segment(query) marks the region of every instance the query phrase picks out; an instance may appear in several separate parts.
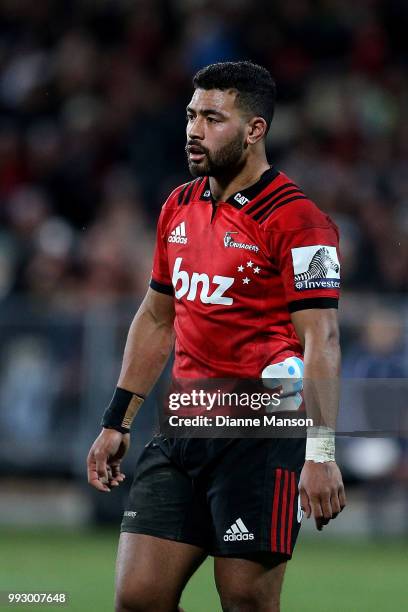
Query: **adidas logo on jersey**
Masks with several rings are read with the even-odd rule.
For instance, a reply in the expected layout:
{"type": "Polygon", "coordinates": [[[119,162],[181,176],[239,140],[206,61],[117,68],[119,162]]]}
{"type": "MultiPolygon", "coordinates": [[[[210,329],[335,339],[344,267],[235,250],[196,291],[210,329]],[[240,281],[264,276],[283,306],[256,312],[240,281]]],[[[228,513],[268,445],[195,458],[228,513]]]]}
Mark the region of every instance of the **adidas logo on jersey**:
{"type": "Polygon", "coordinates": [[[176,227],[171,233],[168,238],[168,242],[171,243],[183,244],[187,244],[187,238],[186,233],[185,222],[184,221],[177,225],[176,227]]]}
{"type": "Polygon", "coordinates": [[[234,542],[235,541],[241,541],[254,540],[254,534],[249,532],[247,528],[243,522],[241,518],[238,518],[231,526],[226,532],[223,538],[225,542],[226,541],[234,542]]]}

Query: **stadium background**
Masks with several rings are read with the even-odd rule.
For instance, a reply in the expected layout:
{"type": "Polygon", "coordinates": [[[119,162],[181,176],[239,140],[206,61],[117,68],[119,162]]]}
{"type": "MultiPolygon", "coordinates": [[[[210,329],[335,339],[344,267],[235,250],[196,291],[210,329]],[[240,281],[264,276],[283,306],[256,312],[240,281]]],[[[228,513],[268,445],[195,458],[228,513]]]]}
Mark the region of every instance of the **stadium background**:
{"type": "MultiPolygon", "coordinates": [[[[292,177],[341,226],[344,287],[341,312],[344,376],[362,378],[408,378],[408,195],[407,48],[408,4],[403,0],[278,0],[274,2],[242,0],[76,0],[1,0],[0,5],[0,341],[0,590],[61,590],[70,592],[69,610],[111,610],[113,568],[119,522],[127,489],[105,497],[93,493],[85,483],[85,455],[99,429],[100,416],[116,381],[126,330],[148,283],[157,211],[171,188],[188,179],[184,150],[185,106],[191,94],[191,76],[199,67],[218,60],[253,59],[269,68],[278,83],[278,106],[268,142],[269,158],[292,177]]],[[[348,485],[349,509],[321,535],[307,524],[287,578],[282,610],[353,611],[402,609],[407,600],[408,453],[405,439],[345,439],[339,443],[339,456],[348,485]]],[[[208,563],[195,578],[184,599],[187,612],[219,610],[208,563]]],[[[140,413],[126,469],[129,487],[134,459],[153,428],[154,395],[140,413]]]]}

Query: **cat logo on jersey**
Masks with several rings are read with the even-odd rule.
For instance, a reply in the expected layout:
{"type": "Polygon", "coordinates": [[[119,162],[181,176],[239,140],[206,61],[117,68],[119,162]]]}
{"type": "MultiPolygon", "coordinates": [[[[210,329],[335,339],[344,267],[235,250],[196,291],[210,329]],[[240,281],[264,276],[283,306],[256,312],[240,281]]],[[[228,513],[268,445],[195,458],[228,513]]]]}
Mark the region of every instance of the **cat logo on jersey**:
{"type": "Polygon", "coordinates": [[[249,199],[244,196],[240,193],[237,193],[234,198],[234,200],[242,206],[249,202],[249,199]]]}

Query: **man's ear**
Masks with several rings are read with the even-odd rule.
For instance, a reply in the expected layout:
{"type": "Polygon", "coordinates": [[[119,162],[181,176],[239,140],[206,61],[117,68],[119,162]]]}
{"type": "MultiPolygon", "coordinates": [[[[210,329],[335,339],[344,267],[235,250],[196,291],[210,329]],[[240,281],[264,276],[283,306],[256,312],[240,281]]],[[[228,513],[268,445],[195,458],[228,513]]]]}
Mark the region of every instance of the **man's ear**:
{"type": "Polygon", "coordinates": [[[267,124],[265,120],[261,117],[257,116],[250,119],[248,123],[248,128],[247,143],[252,145],[257,143],[260,140],[265,137],[267,130],[267,124]]]}

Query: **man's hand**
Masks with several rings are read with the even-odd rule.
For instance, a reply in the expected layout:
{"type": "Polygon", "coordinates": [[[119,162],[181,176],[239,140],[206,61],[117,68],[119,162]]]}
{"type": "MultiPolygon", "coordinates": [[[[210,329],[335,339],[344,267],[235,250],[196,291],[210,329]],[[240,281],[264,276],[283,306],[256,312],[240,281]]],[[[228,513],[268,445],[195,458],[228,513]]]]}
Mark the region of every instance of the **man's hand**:
{"type": "Polygon", "coordinates": [[[106,492],[110,492],[111,488],[118,486],[125,479],[125,475],[120,470],[120,465],[121,461],[128,449],[130,444],[130,434],[124,434],[112,429],[103,429],[91,447],[87,459],[87,463],[88,483],[99,491],[106,492]]]}
{"type": "Polygon", "coordinates": [[[346,505],[346,500],[344,487],[341,474],[337,464],[333,461],[318,463],[311,461],[306,461],[302,470],[299,486],[301,505],[306,514],[309,519],[312,513],[315,519],[316,527],[319,531],[332,519],[336,518],[346,505]]]}

